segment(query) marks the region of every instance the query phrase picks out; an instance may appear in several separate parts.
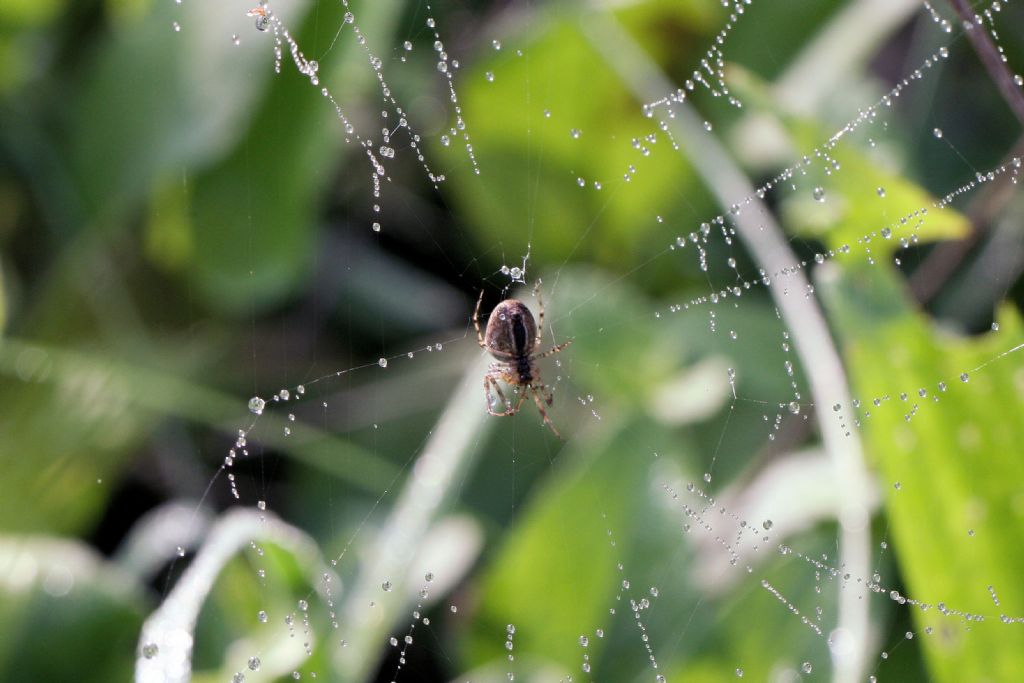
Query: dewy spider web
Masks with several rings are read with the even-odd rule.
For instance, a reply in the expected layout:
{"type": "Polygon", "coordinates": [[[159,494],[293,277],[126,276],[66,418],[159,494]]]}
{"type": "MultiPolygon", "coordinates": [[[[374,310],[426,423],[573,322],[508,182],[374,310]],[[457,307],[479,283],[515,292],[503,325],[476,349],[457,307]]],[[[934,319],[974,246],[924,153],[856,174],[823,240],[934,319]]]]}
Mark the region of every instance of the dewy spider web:
{"type": "MultiPolygon", "coordinates": [[[[858,108],[854,117],[757,187],[733,178],[713,137],[715,114],[697,119],[690,108],[691,93],[725,99],[738,112],[747,108],[724,72],[729,39],[753,7],[750,1],[726,4],[729,17],[683,88],[656,88],[662,78],[622,26],[600,13],[582,17],[583,32],[639,100],[652,127],[628,143],[635,155],[618,182],[569,174],[563,182],[603,197],[590,224],[572,227],[573,253],[594,236],[596,222],[630,187],[645,182],[643,160],[656,153],[698,155],[720,179],[706,183],[729,210],[713,218],[679,221],[659,214],[632,219],[686,228],[617,280],[580,277],[566,259],[548,278],[544,294],[555,301],[549,332],[557,343],[571,330],[578,355],[551,369],[567,453],[527,440],[527,429],[543,430],[538,417],[521,413],[510,426],[512,436],[487,457],[549,460],[548,474],[560,496],[534,506],[517,531],[549,516],[569,529],[579,514],[599,521],[600,537],[581,539],[596,570],[579,581],[581,601],[594,589],[612,602],[598,612],[580,606],[575,668],[562,670],[563,658],[543,659],[566,645],[530,641],[530,609],[508,603],[551,591],[547,584],[521,587],[516,557],[538,541],[522,534],[494,552],[498,566],[480,581],[491,598],[473,616],[481,622],[471,680],[677,680],[723,673],[689,643],[702,641],[692,626],[737,618],[730,601],[754,606],[762,594],[800,631],[770,669],[748,662],[752,650],[730,646],[721,657],[732,675],[797,680],[801,675],[850,681],[885,676],[888,657],[907,641],[934,635],[934,627],[910,622],[900,641],[876,647],[867,612],[884,599],[940,618],[941,628],[969,640],[983,622],[1021,622],[1020,602],[1003,607],[998,596],[1014,586],[978,584],[995,611],[954,604],[942,594],[907,597],[892,569],[888,526],[875,553],[850,556],[850,546],[872,538],[867,516],[884,495],[864,479],[860,427],[903,422],[904,430],[925,430],[930,407],[1011,365],[1022,346],[1017,322],[975,361],[908,387],[894,376],[858,378],[858,392],[847,396],[843,376],[820,379],[825,362],[806,349],[807,301],[815,309],[825,287],[847,335],[858,322],[858,290],[838,269],[849,268],[887,292],[886,261],[914,258],[920,234],[931,240],[949,230],[948,207],[994,183],[1018,186],[1020,157],[971,174],[943,194],[881,223],[858,225],[851,238],[806,237],[824,246],[808,247],[789,239],[805,256],[759,252],[757,234],[779,234],[765,200],[775,200],[796,224],[813,224],[816,211],[846,192],[840,181],[889,126],[886,113],[898,99],[929,80],[971,26],[957,31],[932,4],[923,7],[950,42],[939,45],[885,95],[858,108]],[[705,456],[680,457],[685,448],[635,422],[614,436],[617,462],[587,454],[606,414],[618,412],[612,383],[575,396],[583,410],[569,411],[579,376],[602,369],[624,382],[645,342],[664,345],[686,333],[711,350],[699,364],[659,390],[650,411],[671,426],[691,424],[720,412],[705,456]],[[708,292],[673,302],[631,301],[618,288],[667,261],[693,259],[708,292]],[[652,527],[673,526],[675,536],[653,534],[652,566],[630,566],[619,548],[627,519],[618,502],[582,491],[592,482],[597,492],[610,471],[616,497],[647,499],[633,511],[652,527]],[[722,362],[748,334],[781,349],[774,382],[745,388],[744,363],[722,362]],[[599,352],[605,338],[622,328],[637,329],[628,358],[599,352]],[[768,320],[747,320],[763,289],[775,293],[768,320]],[[813,413],[825,444],[796,450],[813,413]],[[754,450],[782,441],[769,462],[755,463],[754,450]],[[852,450],[846,462],[829,462],[821,451],[852,450]],[[820,520],[839,520],[837,533],[811,527],[820,520]],[[598,642],[621,657],[598,661],[598,642]],[[704,461],[703,484],[685,471],[704,461]],[[756,258],[750,265],[738,247],[742,238],[756,258]],[[686,391],[695,385],[708,395],[695,401],[686,391]],[[789,509],[786,495],[811,499],[789,509]],[[811,285],[806,272],[820,272],[819,284],[811,285]],[[824,394],[820,383],[839,381],[824,394]],[[574,468],[563,460],[591,461],[574,468]],[[683,618],[667,614],[682,605],[683,618]]],[[[439,425],[422,431],[422,438],[373,501],[321,572],[314,552],[304,555],[313,588],[292,606],[250,615],[255,622],[284,625],[285,632],[226,651],[224,666],[238,681],[285,674],[360,681],[372,673],[382,648],[396,651],[384,673],[391,680],[418,680],[406,661],[431,630],[431,602],[454,588],[479,549],[480,536],[450,515],[459,499],[472,497],[471,461],[485,447],[485,429],[495,427],[480,403],[481,360],[464,377],[439,425]],[[462,557],[437,558],[435,539],[446,534],[460,542],[462,557]],[[422,548],[420,553],[398,552],[404,544],[422,548]],[[362,546],[357,565],[348,553],[362,546]]],[[[288,548],[290,532],[258,529],[277,526],[263,483],[247,491],[233,471],[237,463],[261,457],[251,444],[273,428],[292,440],[308,429],[295,417],[305,405],[320,405],[327,416],[330,385],[348,376],[389,369],[404,359],[435,366],[446,353],[475,345],[469,321],[463,332],[250,399],[251,418],[220,468],[236,501],[260,508],[256,528],[242,526],[259,558],[265,541],[288,548]],[[286,420],[266,427],[267,417],[286,410],[286,420]]],[[[433,186],[443,181],[407,111],[384,78],[385,63],[359,30],[358,18],[343,0],[347,12],[335,40],[355,39],[363,48],[385,104],[381,141],[360,132],[270,5],[260,4],[281,71],[284,51],[335,110],[345,133],[369,160],[374,214],[386,203],[398,131],[433,186]]],[[[176,586],[141,635],[138,680],[175,680],[189,676],[193,636],[179,631],[182,596],[176,586]]],[[[470,173],[488,182],[488,156],[475,149],[467,131],[475,126],[456,93],[458,61],[449,57],[429,4],[426,21],[456,122],[438,144],[462,137],[470,173]]],[[[482,279],[500,284],[504,296],[514,283],[533,281],[527,267],[539,260],[532,217],[521,260],[482,279]]],[[[978,23],[998,41],[998,2],[982,9],[978,23]]],[[[217,567],[201,549],[180,583],[217,567]]],[[[529,59],[531,45],[510,49],[508,38],[490,43],[495,52],[529,59]]],[[[471,603],[457,595],[446,599],[450,614],[471,603]]],[[[588,130],[572,125],[565,134],[584,143],[588,130]]],[[[504,77],[500,65],[482,76],[490,84],[504,77]]],[[[870,190],[881,201],[895,189],[880,184],[870,190]]],[[[531,99],[547,121],[560,114],[531,99]]],[[[261,585],[273,570],[256,559],[261,585]]],[[[892,491],[904,491],[913,481],[895,481],[892,491]]],[[[933,135],[960,153],[937,127],[933,135]]]]}

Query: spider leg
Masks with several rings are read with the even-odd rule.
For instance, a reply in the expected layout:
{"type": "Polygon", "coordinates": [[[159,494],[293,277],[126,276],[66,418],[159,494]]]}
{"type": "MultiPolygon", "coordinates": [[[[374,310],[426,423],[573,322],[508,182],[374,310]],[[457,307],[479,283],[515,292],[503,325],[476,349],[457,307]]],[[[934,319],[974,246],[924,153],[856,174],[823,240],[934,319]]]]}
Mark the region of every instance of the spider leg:
{"type": "Polygon", "coordinates": [[[535,391],[539,393],[549,407],[553,404],[553,394],[539,378],[536,378],[532,384],[535,391]]]}
{"type": "Polygon", "coordinates": [[[532,359],[536,360],[539,359],[544,358],[559,352],[568,346],[573,342],[573,339],[570,339],[542,353],[532,356],[532,359]]]}
{"type": "Polygon", "coordinates": [[[519,398],[516,404],[511,413],[506,413],[512,415],[519,411],[527,396],[528,391],[528,387],[524,387],[524,390],[519,394],[519,398]]]}
{"type": "Polygon", "coordinates": [[[485,399],[487,411],[490,415],[497,416],[504,416],[513,414],[508,412],[511,407],[511,405],[498,384],[496,377],[488,373],[484,377],[485,399]],[[496,412],[493,407],[492,388],[501,401],[505,408],[504,412],[496,412]]]}
{"type": "MultiPolygon", "coordinates": [[[[531,385],[533,399],[544,422],[551,430],[557,438],[561,439],[561,436],[546,412],[544,401],[541,397],[541,392],[535,386],[531,385]]],[[[547,399],[549,403],[550,405],[550,399],[547,399]]]]}
{"type": "Polygon", "coordinates": [[[473,319],[474,324],[478,339],[478,343],[482,348],[486,349],[486,345],[480,329],[479,316],[480,309],[484,293],[482,288],[475,308],[473,319]]]}

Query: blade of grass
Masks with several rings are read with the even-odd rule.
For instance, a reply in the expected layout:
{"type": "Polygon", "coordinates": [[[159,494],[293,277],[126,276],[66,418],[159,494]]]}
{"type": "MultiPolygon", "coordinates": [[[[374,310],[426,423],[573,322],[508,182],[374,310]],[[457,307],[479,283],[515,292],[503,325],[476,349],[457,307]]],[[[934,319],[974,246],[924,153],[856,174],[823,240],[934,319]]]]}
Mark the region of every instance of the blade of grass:
{"type": "Polygon", "coordinates": [[[315,541],[298,529],[265,512],[258,512],[248,509],[234,509],[217,522],[197,555],[162,604],[147,618],[140,635],[135,670],[136,683],[159,681],[166,683],[185,683],[191,678],[193,645],[198,615],[219,574],[232,557],[255,541],[275,544],[295,556],[301,566],[306,567],[311,585],[320,586],[325,572],[330,572],[323,560],[315,541]]]}
{"type": "Polygon", "coordinates": [[[424,448],[412,467],[412,471],[387,520],[363,552],[360,573],[342,609],[339,621],[347,631],[348,647],[334,654],[333,664],[340,680],[351,681],[367,680],[377,666],[386,634],[415,596],[408,570],[421,550],[426,535],[455,494],[459,483],[480,453],[481,440],[494,421],[481,404],[483,391],[481,381],[487,367],[486,354],[480,354],[475,362],[470,363],[457,391],[448,403],[424,448]],[[384,581],[391,583],[387,590],[381,589],[384,581]]]}
{"type": "MultiPolygon", "coordinates": [[[[86,372],[104,375],[117,380],[111,384],[123,389],[118,400],[130,400],[137,408],[217,427],[234,436],[243,419],[252,417],[237,398],[194,383],[177,375],[142,367],[100,355],[68,350],[7,338],[0,345],[0,374],[19,379],[18,360],[24,353],[40,354],[52,364],[47,380],[59,384],[86,372]]],[[[399,470],[386,460],[311,425],[288,421],[285,415],[266,412],[260,418],[259,441],[264,445],[281,450],[314,467],[375,495],[393,481],[399,470]],[[292,436],[284,436],[284,427],[292,429],[292,436]]]]}

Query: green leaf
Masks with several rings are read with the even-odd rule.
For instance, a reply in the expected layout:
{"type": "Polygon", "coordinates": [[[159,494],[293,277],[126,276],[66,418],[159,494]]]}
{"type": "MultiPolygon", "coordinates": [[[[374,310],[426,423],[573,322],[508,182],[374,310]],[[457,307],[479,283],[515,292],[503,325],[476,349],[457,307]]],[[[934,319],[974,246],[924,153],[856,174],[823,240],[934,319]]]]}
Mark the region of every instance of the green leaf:
{"type": "MultiPolygon", "coordinates": [[[[527,242],[548,261],[588,259],[618,270],[642,260],[675,238],[668,226],[692,220],[693,216],[711,212],[712,207],[690,167],[679,162],[666,137],[641,112],[641,107],[622,83],[612,78],[593,78],[595,68],[602,60],[580,30],[573,10],[547,9],[532,23],[520,56],[512,49],[490,50],[463,77],[460,91],[469,133],[482,171],[479,177],[470,172],[459,137],[453,136],[450,148],[436,150],[454,170],[442,190],[473,222],[480,245],[502,244],[506,260],[510,262],[526,251],[527,242]],[[657,132],[656,143],[644,138],[657,132]]],[[[667,32],[655,34],[654,47],[667,58],[684,62],[690,57],[680,53],[697,44],[673,39],[668,30],[694,31],[693,17],[702,13],[687,3],[643,3],[623,15],[639,32],[654,24],[667,32]]],[[[519,36],[507,39],[518,44],[519,36]]]]}
{"type": "Polygon", "coordinates": [[[254,95],[262,91],[273,70],[251,68],[256,46],[246,41],[236,48],[227,37],[242,27],[244,17],[226,9],[214,12],[195,6],[156,2],[146,16],[121,23],[82,68],[89,78],[74,80],[65,107],[75,115],[68,120],[67,166],[74,188],[74,204],[62,208],[76,230],[94,220],[105,229],[121,227],[124,214],[136,207],[158,178],[169,172],[183,173],[188,164],[207,162],[223,154],[254,95]]]}
{"type": "Polygon", "coordinates": [[[7,0],[0,7],[0,21],[3,25],[5,30],[15,27],[33,27],[48,23],[59,14],[66,0],[7,0]]]}
{"type": "MultiPolygon", "coordinates": [[[[1024,605],[1024,555],[1019,542],[1024,516],[1020,490],[1024,467],[1019,448],[1024,439],[1024,379],[1017,350],[1024,337],[1019,313],[1006,306],[999,312],[1000,332],[966,340],[941,331],[908,304],[902,286],[887,268],[864,266],[846,273],[826,291],[826,298],[846,347],[846,355],[862,406],[857,413],[864,425],[867,449],[882,481],[891,536],[908,594],[925,605],[910,609],[932,673],[938,681],[1013,680],[1024,668],[1024,632],[1000,622],[1001,614],[1019,615],[1024,605]],[[984,620],[966,621],[965,613],[984,616],[984,620]],[[1001,604],[995,605],[988,587],[995,591],[1001,604]]],[[[882,585],[893,586],[897,578],[883,576],[882,585]]]]}
{"type": "Polygon", "coordinates": [[[877,146],[874,141],[864,141],[856,129],[834,139],[835,144],[822,144],[832,133],[827,124],[794,116],[786,112],[785,103],[776,101],[774,92],[751,71],[732,65],[729,78],[739,97],[769,116],[770,127],[762,121],[762,135],[781,135],[771,146],[791,147],[790,156],[814,157],[817,163],[803,165],[793,178],[775,182],[795,191],[783,193],[781,210],[788,229],[803,237],[819,239],[832,251],[842,253],[849,248],[876,258],[890,258],[896,251],[909,245],[964,236],[969,228],[968,220],[953,208],[935,209],[935,198],[894,165],[891,155],[877,146]]]}
{"type": "MultiPolygon", "coordinates": [[[[507,624],[515,625],[514,647],[561,668],[563,672],[578,671],[581,662],[580,635],[589,634],[593,642],[592,657],[602,646],[594,636],[594,627],[610,629],[615,620],[607,612],[612,605],[627,611],[627,604],[615,604],[614,597],[623,578],[616,565],[621,560],[634,567],[630,559],[634,527],[643,519],[646,526],[652,522],[638,508],[646,497],[646,468],[627,465],[622,458],[622,444],[588,443],[566,455],[558,469],[538,491],[482,577],[480,606],[469,634],[467,656],[472,666],[504,657],[507,624]],[[617,545],[613,547],[606,532],[615,529],[617,545]]],[[[619,619],[631,619],[625,613],[619,619]]]]}
{"type": "MultiPolygon", "coordinates": [[[[192,228],[195,247],[193,278],[211,305],[231,313],[248,315],[277,305],[311,277],[318,206],[316,199],[334,179],[333,169],[347,152],[360,150],[354,162],[360,171],[352,175],[352,182],[361,184],[368,201],[372,198],[371,168],[355,139],[349,139],[331,101],[320,93],[326,85],[347,115],[352,115],[355,101],[361,102],[366,90],[377,85],[363,47],[346,31],[334,49],[321,56],[318,73],[321,83],[314,85],[307,76],[298,74],[285,46],[281,74],[275,77],[271,89],[250,120],[244,136],[224,160],[195,179],[192,228]]],[[[400,2],[389,0],[366,3],[358,15],[362,32],[378,40],[375,50],[383,54],[402,6],[400,2]]],[[[323,6],[306,16],[304,25],[294,31],[299,44],[331,43],[329,27],[342,25],[343,6],[323,6]],[[324,35],[312,40],[318,29],[324,35]]],[[[252,36],[271,51],[271,34],[252,36]]]]}
{"type": "Polygon", "coordinates": [[[876,258],[889,258],[900,249],[913,244],[964,237],[970,225],[963,215],[951,208],[936,209],[934,198],[906,176],[887,170],[868,156],[849,145],[842,144],[829,154],[842,169],[830,175],[810,172],[799,190],[783,201],[783,213],[789,227],[801,235],[822,239],[831,250],[839,251],[847,246],[876,258]]]}
{"type": "Polygon", "coordinates": [[[80,681],[84,683],[100,683],[130,679],[135,639],[142,622],[141,606],[144,602],[144,590],[131,575],[101,557],[82,542],[46,537],[0,536],[0,618],[0,681],[80,681]]]}

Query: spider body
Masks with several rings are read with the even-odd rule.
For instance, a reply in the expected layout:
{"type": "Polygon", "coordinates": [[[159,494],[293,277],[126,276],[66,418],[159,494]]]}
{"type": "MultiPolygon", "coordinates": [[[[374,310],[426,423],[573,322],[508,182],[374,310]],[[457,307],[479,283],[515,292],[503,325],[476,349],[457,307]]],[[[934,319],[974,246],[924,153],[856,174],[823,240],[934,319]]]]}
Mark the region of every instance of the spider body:
{"type": "Polygon", "coordinates": [[[538,322],[526,305],[515,299],[508,299],[499,303],[490,314],[485,332],[481,333],[479,315],[483,292],[478,300],[474,316],[474,322],[480,346],[489,352],[497,361],[491,365],[484,377],[485,398],[488,413],[497,416],[510,416],[517,413],[527,396],[531,394],[544,421],[556,436],[560,436],[547,414],[544,405],[552,405],[553,397],[542,382],[536,361],[560,351],[570,344],[571,339],[542,353],[534,353],[542,342],[544,309],[539,297],[539,284],[533,291],[539,302],[538,322]],[[505,396],[500,386],[500,381],[519,390],[519,396],[514,406],[505,396]],[[492,390],[504,405],[504,412],[495,411],[492,390]]]}

